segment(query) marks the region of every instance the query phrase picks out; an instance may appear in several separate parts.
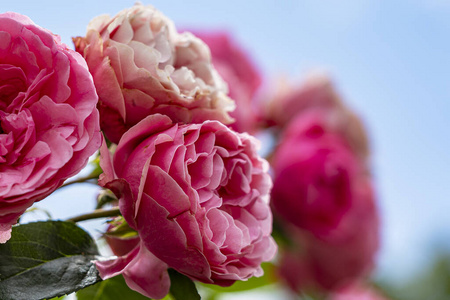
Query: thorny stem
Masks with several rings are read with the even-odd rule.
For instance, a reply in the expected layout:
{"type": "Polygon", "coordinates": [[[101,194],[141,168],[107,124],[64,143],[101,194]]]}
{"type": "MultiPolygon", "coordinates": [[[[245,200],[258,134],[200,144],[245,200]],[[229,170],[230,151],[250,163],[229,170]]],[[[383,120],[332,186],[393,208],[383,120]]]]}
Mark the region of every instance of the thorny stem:
{"type": "Polygon", "coordinates": [[[74,217],[66,220],[66,221],[73,222],[77,222],[89,220],[94,219],[110,217],[118,216],[121,214],[119,209],[118,207],[114,207],[114,208],[106,210],[107,209],[97,209],[89,213],[74,217]]]}

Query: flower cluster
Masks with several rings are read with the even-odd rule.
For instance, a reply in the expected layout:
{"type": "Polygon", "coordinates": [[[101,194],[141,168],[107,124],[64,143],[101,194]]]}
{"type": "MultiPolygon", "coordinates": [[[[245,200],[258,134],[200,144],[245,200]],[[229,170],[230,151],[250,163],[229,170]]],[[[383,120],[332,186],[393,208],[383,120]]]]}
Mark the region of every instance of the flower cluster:
{"type": "Polygon", "coordinates": [[[130,288],[150,298],[162,299],[169,293],[171,283],[168,269],[173,269],[195,281],[227,287],[234,283],[263,275],[261,264],[275,258],[278,247],[274,240],[280,240],[276,275],[294,291],[325,291],[337,300],[363,293],[363,278],[371,272],[379,242],[379,223],[374,186],[369,167],[369,145],[362,122],[341,100],[330,79],[323,75],[310,76],[303,85],[286,84],[275,92],[260,93],[262,75],[248,55],[227,32],[178,32],[171,20],[153,7],[137,4],[112,16],[99,16],[90,22],[86,35],[73,38],[76,52],[60,42],[59,37],[36,25],[28,18],[15,13],[0,14],[0,243],[6,243],[11,237],[11,227],[34,202],[42,200],[85,166],[90,156],[99,150],[101,173],[97,181],[102,190],[114,195],[113,204],[120,213],[110,220],[104,236],[115,256],[96,260],[95,264],[103,280],[122,274],[130,288]],[[271,134],[275,145],[265,160],[259,155],[260,143],[252,134],[271,134]],[[272,237],[272,222],[278,226],[272,237]]]}
{"type": "Polygon", "coordinates": [[[170,20],[151,6],[136,5],[112,18],[104,16],[95,19],[90,23],[86,37],[75,38],[74,42],[78,52],[83,54],[91,71],[99,97],[100,125],[107,138],[117,145],[113,154],[104,146],[101,152],[101,165],[104,172],[99,181],[100,185],[113,191],[118,199],[121,212],[128,225],[139,234],[132,247],[123,252],[118,259],[96,262],[101,275],[105,279],[122,273],[129,286],[149,297],[162,298],[167,294],[170,284],[166,268],[172,268],[197,281],[228,286],[236,281],[262,275],[261,263],[272,259],[276,251],[276,244],[271,236],[272,220],[269,199],[272,182],[268,172],[269,164],[257,154],[259,146],[257,140],[246,133],[238,133],[225,126],[233,120],[229,114],[234,109],[234,102],[227,95],[227,86],[212,65],[208,46],[189,32],[178,33],[170,20]]]}

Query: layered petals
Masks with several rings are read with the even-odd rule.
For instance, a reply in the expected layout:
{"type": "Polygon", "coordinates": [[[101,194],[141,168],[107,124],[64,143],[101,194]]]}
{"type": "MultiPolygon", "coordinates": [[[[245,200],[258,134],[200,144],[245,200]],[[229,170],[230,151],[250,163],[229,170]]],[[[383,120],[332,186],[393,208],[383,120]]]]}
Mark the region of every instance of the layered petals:
{"type": "Polygon", "coordinates": [[[207,121],[201,124],[180,125],[172,123],[168,117],[161,115],[153,115],[144,119],[124,134],[112,158],[102,150],[102,164],[106,173],[102,178],[101,184],[112,189],[118,198],[122,214],[129,225],[136,230],[143,245],[158,258],[170,267],[198,281],[226,286],[231,285],[234,281],[262,275],[261,262],[271,260],[275,254],[276,246],[271,236],[272,215],[269,206],[269,196],[271,185],[267,162],[258,156],[256,140],[247,134],[239,134],[217,121],[207,121]]]}
{"type": "Polygon", "coordinates": [[[229,96],[236,101],[236,109],[229,114],[236,120],[230,125],[235,131],[253,133],[257,130],[257,115],[255,105],[255,97],[262,80],[261,74],[248,52],[226,31],[194,31],[194,34],[202,40],[210,47],[213,65],[228,85],[229,91],[229,96]]]}
{"type": "Polygon", "coordinates": [[[10,228],[22,213],[36,201],[42,200],[57,188],[68,178],[78,173],[86,164],[89,157],[99,148],[101,141],[98,112],[96,106],[98,100],[93,81],[86,64],[81,56],[60,43],[59,38],[48,31],[36,25],[27,17],[14,13],[5,13],[0,15],[0,162],[0,242],[5,242],[9,237],[10,228]]]}
{"type": "Polygon", "coordinates": [[[138,243],[135,247],[127,251],[118,251],[122,255],[118,258],[114,258],[110,260],[100,261],[96,261],[96,266],[101,276],[104,280],[121,274],[130,288],[150,298],[161,299],[169,292],[170,282],[166,264],[157,258],[140,243],[138,238],[129,240],[116,238],[115,239],[109,238],[108,242],[113,244],[117,247],[126,247],[129,243],[133,244],[138,243]]]}
{"type": "Polygon", "coordinates": [[[102,16],[96,18],[89,24],[86,36],[74,38],[75,47],[85,58],[93,75],[95,84],[99,95],[99,107],[101,114],[101,127],[108,139],[116,143],[128,129],[149,115],[159,113],[169,116],[174,122],[189,123],[193,122],[200,123],[206,120],[218,120],[225,123],[233,122],[228,113],[234,109],[234,102],[227,95],[227,86],[212,66],[209,48],[199,39],[188,33],[178,34],[173,22],[153,7],[137,4],[131,8],[123,10],[113,18],[102,16]]]}

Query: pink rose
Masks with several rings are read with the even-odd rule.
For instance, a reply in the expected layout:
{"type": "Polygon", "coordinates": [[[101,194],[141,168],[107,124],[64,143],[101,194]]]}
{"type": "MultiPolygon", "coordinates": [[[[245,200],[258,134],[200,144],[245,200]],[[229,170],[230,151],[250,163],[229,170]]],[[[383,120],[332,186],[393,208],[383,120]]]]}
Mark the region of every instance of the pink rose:
{"type": "MultiPolygon", "coordinates": [[[[161,115],[153,115],[146,118],[126,132],[118,144],[114,157],[110,161],[106,148],[102,148],[102,167],[104,171],[100,183],[114,192],[118,198],[121,211],[128,224],[138,232],[142,244],[155,256],[172,268],[198,281],[225,286],[231,285],[234,281],[262,275],[261,262],[270,260],[276,252],[276,245],[271,237],[272,217],[268,202],[271,185],[267,162],[257,155],[256,140],[247,134],[238,134],[217,121],[207,121],[201,124],[180,125],[172,123],[168,117],[161,115]]],[[[102,276],[108,275],[107,269],[102,276]]]]}
{"type": "Polygon", "coordinates": [[[318,238],[304,231],[299,231],[295,228],[289,228],[290,236],[295,244],[281,255],[279,272],[281,276],[293,290],[298,291],[306,289],[332,290],[356,282],[369,274],[374,265],[375,256],[379,245],[379,225],[378,216],[370,181],[362,182],[356,193],[357,201],[346,214],[336,228],[334,232],[325,237],[318,238]]]}
{"type": "Polygon", "coordinates": [[[0,243],[9,239],[11,227],[22,213],[36,201],[41,200],[63,184],[66,179],[78,173],[86,164],[89,157],[99,148],[101,141],[98,112],[96,108],[97,98],[92,78],[82,57],[59,42],[59,37],[36,25],[27,17],[14,13],[0,14],[0,130],[0,243]]]}
{"type": "Polygon", "coordinates": [[[272,192],[272,204],[276,211],[287,221],[318,236],[323,236],[328,234],[338,226],[342,218],[358,199],[355,199],[355,190],[359,185],[366,166],[354,152],[344,136],[340,134],[339,127],[342,116],[338,110],[334,111],[315,110],[308,113],[300,114],[290,125],[286,130],[278,148],[273,155],[274,186],[272,192]]]}
{"type": "Polygon", "coordinates": [[[272,193],[272,202],[276,212],[294,244],[282,254],[280,272],[291,288],[298,291],[303,289],[314,288],[330,290],[348,282],[352,282],[367,274],[372,269],[379,242],[379,221],[371,179],[367,172],[366,162],[359,157],[343,134],[341,125],[345,123],[345,115],[338,110],[331,111],[320,109],[301,114],[290,124],[274,155],[274,185],[272,193]]]}
{"type": "Polygon", "coordinates": [[[252,133],[256,130],[257,118],[253,105],[253,100],[256,92],[261,83],[261,78],[260,74],[251,58],[232,37],[228,32],[217,32],[195,31],[194,34],[205,42],[210,48],[214,66],[222,77],[227,83],[230,90],[229,96],[236,101],[236,109],[229,114],[236,120],[230,127],[239,132],[247,132],[252,133]]]}
{"type": "Polygon", "coordinates": [[[99,98],[99,107],[101,118],[101,128],[110,140],[117,143],[124,132],[150,114],[160,113],[169,116],[174,122],[189,123],[199,123],[211,119],[230,124],[233,120],[228,113],[234,109],[234,101],[227,97],[227,86],[212,66],[209,48],[201,40],[188,33],[178,34],[172,21],[151,6],[137,4],[131,8],[123,10],[116,17],[100,16],[90,22],[86,37],[73,38],[77,51],[83,54],[93,75],[99,98]]]}

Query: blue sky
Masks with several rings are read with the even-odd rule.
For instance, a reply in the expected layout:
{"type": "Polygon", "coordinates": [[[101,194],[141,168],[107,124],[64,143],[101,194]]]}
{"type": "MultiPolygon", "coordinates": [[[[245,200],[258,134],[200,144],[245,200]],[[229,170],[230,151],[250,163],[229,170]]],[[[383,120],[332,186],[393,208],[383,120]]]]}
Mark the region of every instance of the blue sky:
{"type": "MultiPolygon", "coordinates": [[[[450,0],[416,0],[404,1],[355,0],[225,1],[155,1],[142,1],[154,6],[171,18],[179,28],[230,29],[249,51],[269,79],[283,74],[300,79],[310,70],[317,68],[329,71],[345,101],[363,117],[370,133],[373,147],[373,166],[383,220],[383,245],[380,255],[379,274],[398,279],[422,266],[438,247],[450,247],[450,186],[449,181],[450,149],[450,83],[450,0]]],[[[84,35],[87,23],[96,15],[106,13],[114,15],[123,8],[133,5],[134,1],[92,1],[80,0],[70,2],[43,0],[39,1],[12,1],[2,4],[2,11],[15,11],[27,15],[36,23],[59,35],[72,48],[71,36],[84,35]]],[[[56,217],[72,216],[78,208],[78,201],[86,203],[85,208],[89,207],[91,199],[77,199],[68,205],[59,200],[62,194],[58,192],[51,199],[41,202],[39,206],[50,207],[56,217]]],[[[90,187],[86,195],[95,193],[90,187]]]]}

